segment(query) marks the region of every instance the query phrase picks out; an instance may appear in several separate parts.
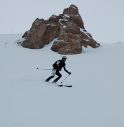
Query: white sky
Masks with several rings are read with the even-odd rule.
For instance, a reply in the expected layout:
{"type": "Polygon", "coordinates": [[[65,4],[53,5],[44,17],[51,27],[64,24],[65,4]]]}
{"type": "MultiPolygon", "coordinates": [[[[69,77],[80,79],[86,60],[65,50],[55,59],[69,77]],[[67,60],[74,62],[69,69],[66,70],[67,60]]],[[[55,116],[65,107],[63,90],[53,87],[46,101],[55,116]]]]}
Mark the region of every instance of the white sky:
{"type": "Polygon", "coordinates": [[[79,8],[79,12],[85,24],[85,28],[89,31],[88,32],[92,34],[95,40],[106,43],[109,42],[115,42],[120,41],[124,42],[124,36],[123,38],[124,28],[124,14],[123,16],[124,10],[124,0],[0,0],[0,34],[6,34],[23,33],[28,30],[29,30],[33,22],[36,18],[43,18],[48,19],[52,14],[56,14],[57,15],[63,12],[63,9],[70,6],[70,4],[74,4],[79,8]]]}

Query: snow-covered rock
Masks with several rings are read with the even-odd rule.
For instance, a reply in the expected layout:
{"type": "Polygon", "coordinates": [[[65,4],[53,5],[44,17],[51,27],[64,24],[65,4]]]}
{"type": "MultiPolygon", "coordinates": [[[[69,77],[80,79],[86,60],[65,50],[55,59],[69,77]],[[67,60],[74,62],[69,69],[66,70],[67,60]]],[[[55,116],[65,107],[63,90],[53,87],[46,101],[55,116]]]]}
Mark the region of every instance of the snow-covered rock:
{"type": "Polygon", "coordinates": [[[93,38],[90,33],[86,32],[86,30],[84,26],[84,23],[79,13],[78,8],[74,5],[70,5],[70,7],[64,9],[63,13],[58,16],[54,15],[51,16],[48,20],[40,19],[37,18],[33,23],[32,26],[29,31],[25,32],[25,33],[22,37],[25,39],[22,44],[23,47],[35,49],[42,48],[44,47],[44,45],[48,44],[56,38],[58,39],[58,43],[54,42],[51,48],[52,50],[57,52],[61,54],[78,54],[82,52],[82,46],[86,47],[89,46],[96,48],[100,46],[100,44],[96,42],[93,38]],[[62,39],[63,41],[63,42],[61,41],[62,39]]]}

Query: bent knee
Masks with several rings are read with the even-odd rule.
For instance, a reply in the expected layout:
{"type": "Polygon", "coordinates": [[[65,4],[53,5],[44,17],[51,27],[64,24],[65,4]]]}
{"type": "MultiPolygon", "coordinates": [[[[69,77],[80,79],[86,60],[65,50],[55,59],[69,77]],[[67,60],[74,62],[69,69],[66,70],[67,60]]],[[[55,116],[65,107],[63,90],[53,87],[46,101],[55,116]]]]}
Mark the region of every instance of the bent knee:
{"type": "Polygon", "coordinates": [[[59,77],[61,78],[62,76],[60,73],[59,77]]]}

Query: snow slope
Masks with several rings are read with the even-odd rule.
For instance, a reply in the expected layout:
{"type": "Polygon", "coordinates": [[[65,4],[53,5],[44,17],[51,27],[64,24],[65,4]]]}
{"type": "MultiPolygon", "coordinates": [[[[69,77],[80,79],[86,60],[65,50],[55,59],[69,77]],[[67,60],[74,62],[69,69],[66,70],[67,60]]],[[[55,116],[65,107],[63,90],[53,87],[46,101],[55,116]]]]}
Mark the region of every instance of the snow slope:
{"type": "MultiPolygon", "coordinates": [[[[23,48],[17,45],[16,41],[21,38],[21,35],[0,35],[0,127],[124,127],[124,100],[123,102],[124,94],[124,58],[124,43],[120,43],[104,44],[99,48],[95,49],[90,48],[84,49],[84,53],[77,55],[69,55],[66,63],[67,65],[67,69],[73,73],[65,82],[67,84],[71,84],[74,86],[71,88],[62,88],[50,85],[46,85],[48,84],[42,81],[50,75],[51,71],[47,70],[42,70],[42,68],[52,68],[52,63],[58,59],[61,59],[62,55],[60,55],[54,52],[50,51],[50,46],[46,46],[42,49],[37,49],[35,50],[23,48]],[[39,70],[35,69],[39,66],[39,70]]],[[[67,75],[63,70],[62,72],[63,76],[61,80],[63,80],[67,75]]]]}

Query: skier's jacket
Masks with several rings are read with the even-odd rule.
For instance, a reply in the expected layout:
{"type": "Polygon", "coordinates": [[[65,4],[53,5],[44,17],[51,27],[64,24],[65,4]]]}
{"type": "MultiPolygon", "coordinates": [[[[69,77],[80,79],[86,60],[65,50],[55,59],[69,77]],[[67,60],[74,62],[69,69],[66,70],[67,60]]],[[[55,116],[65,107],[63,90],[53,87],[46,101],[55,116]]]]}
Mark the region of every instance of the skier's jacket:
{"type": "Polygon", "coordinates": [[[53,69],[57,69],[55,70],[61,71],[62,68],[64,68],[64,70],[68,73],[69,73],[66,69],[65,67],[66,65],[64,61],[62,60],[57,60],[53,65],[53,69]]]}

